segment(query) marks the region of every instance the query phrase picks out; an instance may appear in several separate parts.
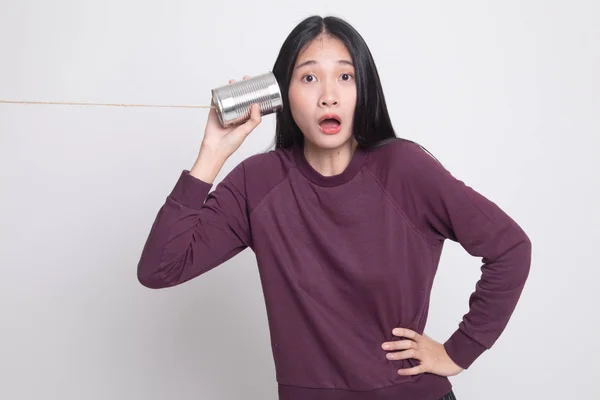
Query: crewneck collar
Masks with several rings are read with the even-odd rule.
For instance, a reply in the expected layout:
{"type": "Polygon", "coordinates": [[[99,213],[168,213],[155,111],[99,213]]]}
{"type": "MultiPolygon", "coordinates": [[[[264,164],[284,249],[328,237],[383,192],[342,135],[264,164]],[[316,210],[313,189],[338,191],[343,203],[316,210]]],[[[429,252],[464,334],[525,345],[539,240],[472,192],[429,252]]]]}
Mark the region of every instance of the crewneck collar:
{"type": "Polygon", "coordinates": [[[314,183],[323,186],[337,186],[349,181],[355,176],[365,163],[367,155],[366,150],[358,146],[356,148],[349,163],[344,170],[339,174],[331,176],[327,176],[323,175],[312,167],[304,155],[304,151],[303,144],[293,144],[292,149],[297,167],[305,177],[314,183]]]}

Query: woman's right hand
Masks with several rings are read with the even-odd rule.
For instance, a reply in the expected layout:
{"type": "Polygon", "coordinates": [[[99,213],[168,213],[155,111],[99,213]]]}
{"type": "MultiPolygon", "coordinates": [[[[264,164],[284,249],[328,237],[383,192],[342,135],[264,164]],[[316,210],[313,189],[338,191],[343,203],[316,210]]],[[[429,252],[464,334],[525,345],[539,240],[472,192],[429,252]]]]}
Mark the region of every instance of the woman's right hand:
{"type": "MultiPolygon", "coordinates": [[[[237,150],[248,135],[259,125],[262,120],[259,105],[255,103],[251,105],[250,119],[242,124],[225,128],[222,127],[217,116],[216,109],[211,101],[212,108],[210,109],[202,143],[202,149],[215,153],[221,154],[223,157],[227,158],[237,150]]],[[[237,81],[230,79],[229,84],[235,83],[237,81]]],[[[243,76],[244,80],[250,78],[249,76],[243,76]]]]}

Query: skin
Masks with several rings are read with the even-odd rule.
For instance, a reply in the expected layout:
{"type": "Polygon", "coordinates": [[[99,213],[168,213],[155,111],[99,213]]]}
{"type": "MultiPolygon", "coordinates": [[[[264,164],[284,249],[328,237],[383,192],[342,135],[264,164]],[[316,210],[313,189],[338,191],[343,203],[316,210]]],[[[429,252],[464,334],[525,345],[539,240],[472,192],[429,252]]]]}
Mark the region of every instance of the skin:
{"type": "Polygon", "coordinates": [[[443,376],[453,376],[458,374],[464,370],[455,363],[448,355],[443,345],[424,334],[421,335],[414,331],[404,328],[396,328],[392,331],[392,335],[407,338],[404,340],[385,342],[381,345],[384,350],[397,350],[386,354],[386,358],[393,360],[398,360],[412,358],[420,361],[419,365],[412,368],[398,369],[398,375],[413,375],[425,373],[431,373],[443,376]]]}
{"type": "Polygon", "coordinates": [[[325,176],[332,176],[343,172],[349,163],[358,144],[352,135],[352,123],[356,102],[356,93],[355,72],[350,54],[342,42],[327,35],[321,35],[308,44],[300,53],[295,64],[288,92],[290,108],[294,120],[304,135],[304,153],[307,160],[315,170],[325,176]],[[326,135],[319,130],[318,119],[326,113],[336,113],[342,118],[341,131],[334,135],[326,135]]]}
{"type": "MultiPolygon", "coordinates": [[[[260,108],[258,104],[251,104],[250,118],[243,124],[227,128],[223,128],[218,121],[217,111],[214,107],[210,109],[201,146],[196,160],[190,171],[191,175],[211,185],[228,158],[236,151],[247,137],[262,121],[262,117],[260,113],[260,108]]],[[[229,84],[235,83],[235,79],[230,79],[229,84]]],[[[243,79],[248,79],[251,77],[247,75],[243,79]]]]}
{"type": "MultiPolygon", "coordinates": [[[[358,144],[352,135],[352,123],[355,110],[357,94],[355,78],[355,71],[349,51],[341,41],[327,35],[321,35],[304,48],[297,58],[289,88],[289,100],[292,116],[304,135],[304,155],[313,168],[325,176],[337,175],[347,167],[358,144]],[[318,119],[326,113],[337,113],[342,119],[342,127],[340,132],[334,135],[323,134],[319,129],[318,119]]],[[[411,330],[400,327],[391,332],[396,336],[404,337],[409,339],[382,343],[383,350],[396,350],[381,356],[395,360],[410,358],[420,360],[420,365],[410,368],[397,370],[399,375],[413,375],[427,372],[445,376],[458,375],[463,369],[453,362],[445,351],[444,346],[426,335],[421,335],[411,330]]]]}

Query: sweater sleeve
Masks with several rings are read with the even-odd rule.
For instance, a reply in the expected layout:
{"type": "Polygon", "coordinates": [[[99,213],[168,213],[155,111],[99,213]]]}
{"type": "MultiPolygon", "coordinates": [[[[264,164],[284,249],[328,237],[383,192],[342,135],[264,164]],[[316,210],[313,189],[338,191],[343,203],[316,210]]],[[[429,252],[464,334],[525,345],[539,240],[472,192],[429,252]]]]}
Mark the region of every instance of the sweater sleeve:
{"type": "Polygon", "coordinates": [[[418,144],[409,143],[405,154],[408,173],[406,190],[410,191],[412,208],[419,228],[429,237],[441,241],[448,239],[457,242],[471,255],[482,259],[481,276],[469,298],[469,309],[455,331],[444,344],[449,357],[465,370],[486,350],[492,346],[504,330],[515,308],[529,273],[531,257],[531,241],[518,224],[494,203],[455,177],[418,144]]]}
{"type": "Polygon", "coordinates": [[[178,285],[202,274],[228,260],[249,246],[251,241],[246,198],[244,188],[244,166],[241,162],[218,184],[213,192],[209,192],[213,185],[203,181],[191,175],[188,170],[183,170],[169,195],[157,214],[143,248],[137,269],[137,276],[140,283],[146,287],[156,289],[178,285]]]}

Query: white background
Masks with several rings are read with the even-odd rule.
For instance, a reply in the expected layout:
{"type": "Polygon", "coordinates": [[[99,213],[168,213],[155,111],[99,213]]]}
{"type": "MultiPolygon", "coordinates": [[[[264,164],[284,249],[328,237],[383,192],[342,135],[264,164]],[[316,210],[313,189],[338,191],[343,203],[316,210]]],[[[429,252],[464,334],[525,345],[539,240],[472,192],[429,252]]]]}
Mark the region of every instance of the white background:
{"type": "MultiPolygon", "coordinates": [[[[493,399],[599,399],[598,243],[600,239],[598,136],[600,132],[600,4],[596,1],[413,1],[356,3],[347,1],[231,1],[227,2],[112,0],[1,0],[0,5],[0,100],[209,105],[210,89],[234,79],[270,71],[284,39],[295,25],[310,14],[337,15],[347,20],[364,36],[376,60],[396,134],[422,143],[457,176],[502,207],[524,227],[533,242],[533,265],[524,294],[507,328],[494,347],[452,381],[459,400],[493,399]]],[[[201,142],[207,110],[85,106],[0,104],[1,239],[0,244],[0,399],[276,399],[276,384],[264,304],[254,255],[249,249],[199,278],[170,290],[150,290],[137,283],[136,265],[151,224],[182,169],[191,168],[201,142]]],[[[480,260],[470,257],[459,245],[447,242],[436,279],[426,333],[443,343],[467,310],[469,296],[479,276],[480,260]]],[[[274,134],[274,117],[268,115],[223,168],[215,184],[241,160],[268,148],[274,134]]]]}

